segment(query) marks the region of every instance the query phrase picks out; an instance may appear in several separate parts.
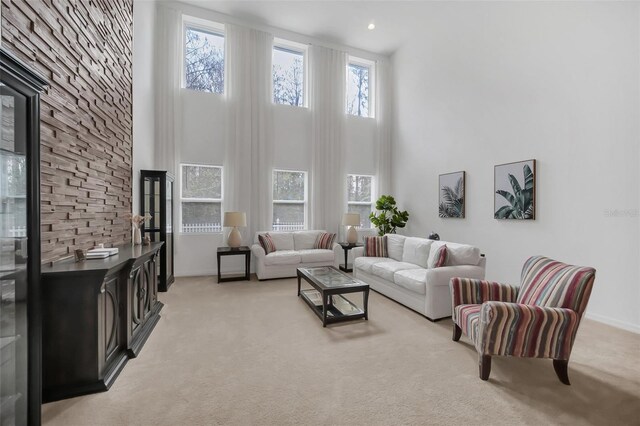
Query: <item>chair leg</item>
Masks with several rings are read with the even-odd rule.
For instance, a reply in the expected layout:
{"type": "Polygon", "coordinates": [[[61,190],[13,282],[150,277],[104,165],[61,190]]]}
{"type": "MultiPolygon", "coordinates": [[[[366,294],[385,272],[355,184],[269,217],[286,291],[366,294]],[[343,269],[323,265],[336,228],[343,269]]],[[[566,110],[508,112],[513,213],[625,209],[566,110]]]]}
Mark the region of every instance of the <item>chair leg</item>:
{"type": "Polygon", "coordinates": [[[480,379],[485,381],[489,379],[490,374],[491,370],[491,356],[489,355],[479,355],[479,375],[480,379]]]}
{"type": "Polygon", "coordinates": [[[571,385],[568,376],[568,360],[558,360],[554,359],[553,362],[554,369],[559,379],[562,383],[566,385],[571,385]]]}
{"type": "Polygon", "coordinates": [[[453,327],[453,333],[452,340],[455,341],[459,341],[462,331],[460,327],[456,324],[454,322],[453,327]]]}

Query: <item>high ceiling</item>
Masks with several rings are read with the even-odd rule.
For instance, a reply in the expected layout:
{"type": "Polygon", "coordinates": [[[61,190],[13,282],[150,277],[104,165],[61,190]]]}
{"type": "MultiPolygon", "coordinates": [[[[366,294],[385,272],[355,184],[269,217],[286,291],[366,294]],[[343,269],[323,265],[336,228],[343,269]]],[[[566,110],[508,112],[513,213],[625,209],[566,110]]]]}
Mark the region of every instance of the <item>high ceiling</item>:
{"type": "Polygon", "coordinates": [[[414,1],[410,2],[394,1],[237,1],[182,0],[182,2],[230,15],[246,22],[267,25],[313,37],[332,43],[340,44],[369,51],[375,53],[388,55],[397,49],[408,35],[410,27],[419,23],[419,17],[425,13],[428,2],[414,1]],[[366,27],[373,22],[377,27],[372,31],[366,27]]]}

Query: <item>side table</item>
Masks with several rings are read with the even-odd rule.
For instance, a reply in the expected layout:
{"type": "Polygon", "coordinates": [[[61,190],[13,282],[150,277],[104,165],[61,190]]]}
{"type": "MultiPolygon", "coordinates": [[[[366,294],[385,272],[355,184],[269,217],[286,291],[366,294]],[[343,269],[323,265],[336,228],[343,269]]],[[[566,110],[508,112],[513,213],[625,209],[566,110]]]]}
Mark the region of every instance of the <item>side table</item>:
{"type": "Polygon", "coordinates": [[[345,272],[351,272],[353,271],[352,264],[348,264],[348,252],[352,249],[356,247],[360,247],[363,246],[363,243],[356,242],[356,243],[339,242],[338,244],[343,248],[345,256],[345,260],[344,264],[339,264],[339,269],[345,272]]]}
{"type": "Polygon", "coordinates": [[[241,246],[236,248],[226,247],[218,247],[217,252],[217,263],[218,279],[218,283],[232,281],[246,280],[250,280],[250,263],[251,251],[248,246],[241,246]],[[221,256],[229,256],[232,255],[245,255],[245,274],[241,275],[225,276],[224,279],[221,275],[221,256]]]}

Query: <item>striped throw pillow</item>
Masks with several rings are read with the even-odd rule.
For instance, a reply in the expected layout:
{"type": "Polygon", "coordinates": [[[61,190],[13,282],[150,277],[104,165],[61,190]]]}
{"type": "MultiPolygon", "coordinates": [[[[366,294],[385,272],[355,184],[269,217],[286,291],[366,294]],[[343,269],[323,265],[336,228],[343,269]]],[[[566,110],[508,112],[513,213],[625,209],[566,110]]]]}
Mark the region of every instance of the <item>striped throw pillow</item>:
{"type": "Polygon", "coordinates": [[[333,249],[333,244],[336,234],[324,232],[319,234],[316,240],[314,245],[314,249],[333,249]]]}
{"type": "Polygon", "coordinates": [[[433,268],[437,268],[445,266],[448,258],[448,250],[446,245],[442,245],[438,250],[433,267],[433,268]]]}
{"type": "Polygon", "coordinates": [[[364,255],[367,257],[388,257],[387,248],[387,236],[376,236],[374,237],[364,237],[364,255]]]}
{"type": "Polygon", "coordinates": [[[264,233],[266,234],[259,234],[258,237],[259,243],[263,248],[264,249],[266,254],[277,251],[276,250],[276,248],[272,238],[270,234],[268,233],[264,233]]]}

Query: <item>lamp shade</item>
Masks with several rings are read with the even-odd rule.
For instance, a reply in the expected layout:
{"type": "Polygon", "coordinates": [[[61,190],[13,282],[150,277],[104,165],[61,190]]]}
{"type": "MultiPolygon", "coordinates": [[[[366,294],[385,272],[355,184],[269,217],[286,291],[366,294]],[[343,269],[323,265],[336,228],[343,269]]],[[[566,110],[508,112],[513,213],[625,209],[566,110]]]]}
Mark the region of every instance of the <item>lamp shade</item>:
{"type": "Polygon", "coordinates": [[[344,213],[343,216],[342,221],[342,225],[347,226],[359,226],[360,224],[360,214],[358,213],[344,213]]]}
{"type": "Polygon", "coordinates": [[[223,227],[246,227],[246,216],[245,212],[224,212],[223,227]]]}

